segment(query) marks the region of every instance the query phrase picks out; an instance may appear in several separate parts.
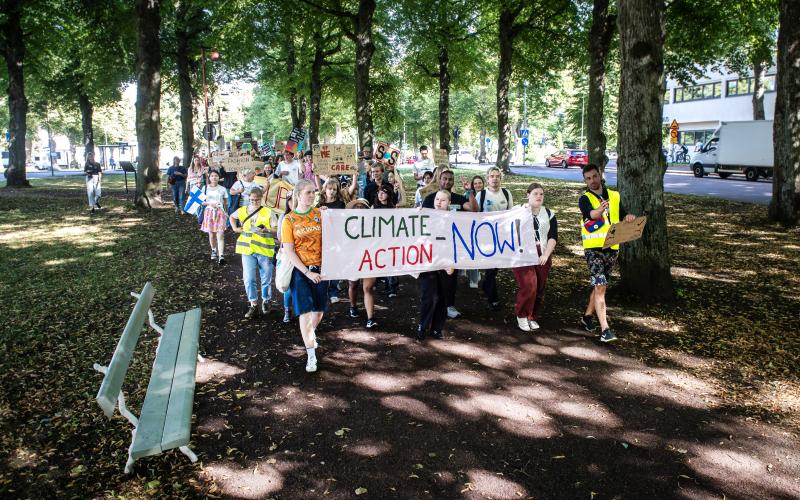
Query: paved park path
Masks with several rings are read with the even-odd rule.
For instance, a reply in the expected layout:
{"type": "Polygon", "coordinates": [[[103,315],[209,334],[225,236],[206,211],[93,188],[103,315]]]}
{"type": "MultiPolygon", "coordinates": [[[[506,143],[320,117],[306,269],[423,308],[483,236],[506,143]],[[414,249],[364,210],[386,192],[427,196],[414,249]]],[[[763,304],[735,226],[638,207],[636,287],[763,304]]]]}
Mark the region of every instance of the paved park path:
{"type": "Polygon", "coordinates": [[[365,330],[363,321],[346,318],[347,302],[332,305],[319,330],[320,370],[315,374],[305,374],[305,356],[296,322],[282,324],[282,311],[249,322],[241,319],[245,307],[238,256],[229,260],[215,311],[206,308],[201,350],[208,360],[199,365],[193,444],[216,494],[237,498],[636,498],[800,498],[800,442],[790,430],[754,420],[725,405],[718,388],[689,374],[693,358],[676,355],[671,366],[648,366],[625,353],[625,340],[605,346],[568,325],[549,323],[545,317],[541,333],[529,334],[512,327],[513,312],[486,312],[479,290],[470,290],[462,280],[457,301],[465,317],[448,321],[446,340],[417,343],[411,335],[416,315],[416,285],[411,277],[401,278],[401,295],[391,300],[377,293],[377,330],[365,330]]]}

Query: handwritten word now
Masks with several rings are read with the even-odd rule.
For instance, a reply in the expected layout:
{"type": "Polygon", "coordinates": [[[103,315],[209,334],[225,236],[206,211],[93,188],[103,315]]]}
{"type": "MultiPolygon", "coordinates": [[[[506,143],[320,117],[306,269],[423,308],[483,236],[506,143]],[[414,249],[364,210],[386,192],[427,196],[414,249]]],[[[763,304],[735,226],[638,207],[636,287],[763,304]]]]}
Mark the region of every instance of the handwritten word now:
{"type": "Polygon", "coordinates": [[[491,257],[498,253],[502,255],[506,249],[513,253],[517,249],[517,244],[521,245],[519,229],[519,224],[514,221],[509,224],[509,239],[501,239],[500,235],[501,231],[499,223],[486,221],[479,223],[473,219],[469,233],[469,244],[464,238],[456,223],[452,223],[452,235],[453,259],[455,263],[459,263],[459,242],[468,255],[470,259],[474,261],[476,256],[476,251],[484,257],[491,257]],[[515,244],[515,228],[517,241],[515,244]],[[489,243],[484,245],[481,243],[489,243]]]}

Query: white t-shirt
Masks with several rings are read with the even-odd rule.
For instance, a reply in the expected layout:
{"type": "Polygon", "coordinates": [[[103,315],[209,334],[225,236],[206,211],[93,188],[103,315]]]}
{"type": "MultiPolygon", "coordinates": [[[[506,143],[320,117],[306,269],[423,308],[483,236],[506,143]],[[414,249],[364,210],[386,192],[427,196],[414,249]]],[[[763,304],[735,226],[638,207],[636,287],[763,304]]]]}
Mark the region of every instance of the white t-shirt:
{"type": "MultiPolygon", "coordinates": [[[[413,168],[414,174],[421,177],[425,171],[429,171],[433,172],[435,168],[435,164],[432,158],[428,158],[425,160],[421,160],[414,163],[413,168]]],[[[417,186],[423,186],[424,184],[421,178],[417,182],[417,186]]]]}
{"type": "Polygon", "coordinates": [[[210,207],[222,208],[223,210],[227,209],[228,192],[225,187],[221,185],[217,185],[216,187],[207,186],[205,190],[207,206],[210,207]]]}
{"type": "Polygon", "coordinates": [[[258,185],[254,182],[249,182],[243,179],[239,179],[231,188],[237,190],[242,190],[239,205],[240,207],[249,205],[249,197],[251,192],[253,188],[258,185]]]}
{"type": "Polygon", "coordinates": [[[280,162],[277,167],[276,172],[279,178],[284,178],[288,182],[292,184],[297,184],[301,167],[300,161],[295,159],[290,163],[283,161],[280,162]],[[286,176],[281,176],[280,174],[286,171],[290,173],[286,176]]]}
{"type": "Polygon", "coordinates": [[[486,188],[478,195],[477,200],[480,206],[481,197],[485,196],[482,208],[483,212],[501,211],[510,209],[513,205],[513,199],[510,191],[507,191],[508,196],[508,200],[507,200],[502,187],[496,192],[492,192],[490,189],[486,188]]]}

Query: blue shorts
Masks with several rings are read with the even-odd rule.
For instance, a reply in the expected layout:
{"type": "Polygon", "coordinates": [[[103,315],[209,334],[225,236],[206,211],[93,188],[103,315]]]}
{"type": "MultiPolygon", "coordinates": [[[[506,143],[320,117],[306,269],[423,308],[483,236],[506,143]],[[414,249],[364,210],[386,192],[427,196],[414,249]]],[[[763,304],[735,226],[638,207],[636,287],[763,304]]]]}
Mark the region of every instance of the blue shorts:
{"type": "MultiPolygon", "coordinates": [[[[290,289],[294,311],[297,316],[310,312],[326,312],[328,307],[329,299],[328,293],[329,281],[322,281],[316,284],[308,278],[298,269],[294,268],[293,270],[290,289]]],[[[318,266],[308,266],[311,271],[319,273],[320,269],[318,266]]]]}

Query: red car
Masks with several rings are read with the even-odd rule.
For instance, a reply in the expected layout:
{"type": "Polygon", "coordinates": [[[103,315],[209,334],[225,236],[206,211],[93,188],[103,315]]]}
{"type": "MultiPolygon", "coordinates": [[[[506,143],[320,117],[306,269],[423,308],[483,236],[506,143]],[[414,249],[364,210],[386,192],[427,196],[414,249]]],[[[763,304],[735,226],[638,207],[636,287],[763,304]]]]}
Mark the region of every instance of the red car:
{"type": "Polygon", "coordinates": [[[550,167],[558,167],[567,168],[570,166],[584,166],[588,164],[588,155],[586,150],[574,149],[568,149],[564,150],[560,150],[545,158],[545,166],[550,167]]]}

